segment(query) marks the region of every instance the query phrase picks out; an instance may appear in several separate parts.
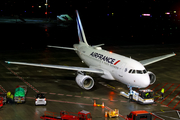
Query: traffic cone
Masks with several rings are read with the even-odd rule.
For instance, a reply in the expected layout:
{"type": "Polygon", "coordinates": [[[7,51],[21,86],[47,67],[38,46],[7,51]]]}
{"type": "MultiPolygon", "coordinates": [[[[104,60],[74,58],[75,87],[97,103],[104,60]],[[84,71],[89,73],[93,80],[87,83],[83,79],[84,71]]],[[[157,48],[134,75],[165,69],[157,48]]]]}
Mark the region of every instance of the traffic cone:
{"type": "Polygon", "coordinates": [[[104,108],[104,102],[102,102],[102,108],[104,108]]]}
{"type": "Polygon", "coordinates": [[[105,111],[105,117],[107,117],[107,111],[105,111]]]}
{"type": "Polygon", "coordinates": [[[96,100],[94,100],[94,104],[93,105],[94,107],[98,105],[96,105],[96,100]]]}

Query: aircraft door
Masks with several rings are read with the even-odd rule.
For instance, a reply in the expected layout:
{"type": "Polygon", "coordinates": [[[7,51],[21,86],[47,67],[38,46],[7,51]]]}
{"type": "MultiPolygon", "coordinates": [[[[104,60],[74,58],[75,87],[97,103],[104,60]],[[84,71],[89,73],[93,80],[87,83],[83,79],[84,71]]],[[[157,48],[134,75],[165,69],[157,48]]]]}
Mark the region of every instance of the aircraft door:
{"type": "Polygon", "coordinates": [[[126,63],[121,63],[123,64],[119,67],[118,74],[120,77],[123,77],[123,74],[126,63]]]}

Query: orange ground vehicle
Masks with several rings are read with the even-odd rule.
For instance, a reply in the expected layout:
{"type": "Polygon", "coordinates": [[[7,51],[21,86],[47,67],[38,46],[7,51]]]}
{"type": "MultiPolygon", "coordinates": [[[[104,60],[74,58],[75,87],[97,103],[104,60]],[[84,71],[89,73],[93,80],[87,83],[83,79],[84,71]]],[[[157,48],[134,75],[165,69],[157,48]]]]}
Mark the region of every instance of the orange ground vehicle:
{"type": "Polygon", "coordinates": [[[133,111],[128,115],[127,116],[126,120],[152,120],[152,115],[148,112],[144,110],[139,110],[137,111],[133,111]]]}
{"type": "Polygon", "coordinates": [[[45,111],[44,115],[40,117],[41,119],[48,120],[92,120],[91,113],[87,111],[83,110],[81,111],[77,112],[79,113],[74,113],[65,111],[61,111],[60,114],[53,112],[45,111]]]}
{"type": "Polygon", "coordinates": [[[3,105],[3,97],[0,97],[0,107],[4,106],[3,105]]]}

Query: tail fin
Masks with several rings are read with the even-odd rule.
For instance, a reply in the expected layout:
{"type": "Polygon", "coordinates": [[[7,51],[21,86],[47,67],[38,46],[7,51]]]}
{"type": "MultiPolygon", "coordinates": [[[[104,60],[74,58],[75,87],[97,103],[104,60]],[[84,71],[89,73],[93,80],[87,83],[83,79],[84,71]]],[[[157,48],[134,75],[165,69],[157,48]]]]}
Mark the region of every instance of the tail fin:
{"type": "Polygon", "coordinates": [[[80,45],[82,43],[84,43],[89,46],[86,40],[85,34],[83,29],[79,15],[78,11],[76,10],[77,17],[76,22],[77,20],[77,27],[78,33],[79,41],[80,45]]]}

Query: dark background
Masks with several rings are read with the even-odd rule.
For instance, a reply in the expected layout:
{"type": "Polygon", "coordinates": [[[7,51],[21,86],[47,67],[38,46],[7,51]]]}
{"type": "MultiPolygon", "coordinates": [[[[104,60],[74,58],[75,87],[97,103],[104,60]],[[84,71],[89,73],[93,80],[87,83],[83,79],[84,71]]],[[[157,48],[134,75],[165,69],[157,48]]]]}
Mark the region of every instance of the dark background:
{"type": "Polygon", "coordinates": [[[78,43],[78,40],[76,24],[76,17],[75,10],[79,11],[80,16],[84,29],[88,42],[91,45],[105,43],[105,45],[114,45],[118,46],[125,45],[137,45],[166,44],[179,44],[180,42],[179,38],[180,28],[180,7],[179,9],[180,2],[177,0],[124,0],[117,1],[109,0],[103,0],[102,2],[95,0],[48,0],[48,14],[46,17],[45,10],[46,12],[45,0],[0,0],[0,15],[1,19],[9,17],[13,18],[15,15],[19,15],[21,17],[25,19],[38,18],[56,19],[56,16],[62,14],[67,14],[72,17],[73,21],[68,27],[57,26],[58,23],[41,23],[37,24],[21,23],[0,23],[1,27],[1,42],[2,40],[1,48],[6,49],[13,49],[17,48],[26,49],[38,48],[43,47],[49,44],[54,45],[67,46],[71,46],[71,48],[73,43],[78,43]],[[151,16],[141,16],[145,13],[151,14],[151,16]],[[165,14],[166,11],[171,13],[169,15],[165,14]]]}

